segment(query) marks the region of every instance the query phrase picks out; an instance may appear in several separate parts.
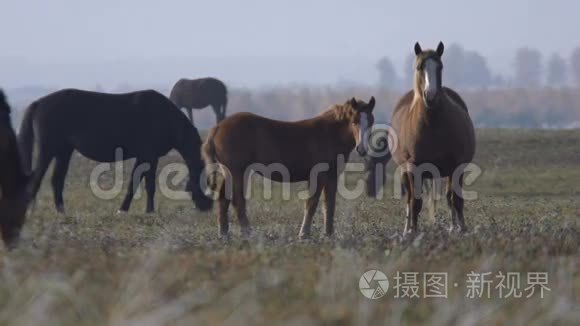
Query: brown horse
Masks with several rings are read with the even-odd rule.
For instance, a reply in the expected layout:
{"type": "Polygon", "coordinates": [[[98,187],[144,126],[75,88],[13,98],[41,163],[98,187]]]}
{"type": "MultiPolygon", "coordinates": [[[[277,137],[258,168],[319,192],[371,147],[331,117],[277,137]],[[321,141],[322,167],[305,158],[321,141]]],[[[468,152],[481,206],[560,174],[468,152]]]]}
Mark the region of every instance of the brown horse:
{"type": "Polygon", "coordinates": [[[405,232],[416,232],[418,228],[417,219],[422,207],[421,197],[423,178],[448,178],[446,198],[452,213],[451,229],[458,228],[462,231],[466,231],[463,212],[464,200],[462,194],[464,168],[466,164],[472,161],[475,151],[475,138],[473,125],[464,102],[455,92],[442,86],[442,73],[443,65],[441,59],[444,49],[444,44],[440,42],[436,50],[422,50],[420,45],[416,42],[415,47],[416,60],[413,93],[402,98],[393,112],[392,123],[398,139],[397,146],[392,152],[393,159],[401,169],[402,184],[406,191],[407,211],[405,232]]]}
{"type": "Polygon", "coordinates": [[[208,106],[212,106],[218,123],[225,118],[228,100],[227,93],[227,88],[223,82],[215,78],[208,77],[197,79],[180,79],[173,87],[170,94],[171,101],[179,108],[185,108],[191,122],[193,123],[193,109],[202,109],[208,106]]]}
{"type": "MultiPolygon", "coordinates": [[[[389,141],[395,139],[396,135],[389,135],[389,131],[385,130],[379,130],[373,135],[376,137],[374,142],[370,142],[370,145],[374,152],[365,162],[367,171],[368,171],[366,186],[367,194],[370,197],[376,197],[386,181],[386,175],[384,170],[388,163],[392,158],[390,150],[387,146],[389,141]]],[[[442,87],[446,94],[462,108],[466,111],[468,111],[467,105],[457,92],[447,87],[442,87]]],[[[414,95],[414,91],[410,90],[401,98],[396,106],[397,108],[411,103],[414,95]]],[[[404,187],[402,187],[402,194],[406,193],[404,187]]],[[[428,184],[426,181],[425,183],[426,187],[428,184]]]]}
{"type": "Polygon", "coordinates": [[[24,222],[26,210],[29,201],[26,190],[29,177],[25,173],[21,163],[16,136],[11,123],[10,116],[11,110],[5,99],[4,93],[0,90],[0,230],[2,238],[6,246],[11,247],[15,246],[19,238],[20,231],[24,222]]]}
{"type": "Polygon", "coordinates": [[[367,133],[374,123],[373,110],[376,101],[373,96],[368,103],[353,98],[342,105],[333,106],[315,118],[294,122],[284,122],[269,119],[249,113],[239,113],[226,118],[211,130],[202,150],[206,164],[219,163],[224,178],[213,178],[211,186],[219,195],[218,222],[220,235],[227,235],[229,228],[227,212],[231,201],[235,208],[243,235],[249,233],[250,225],[246,215],[245,187],[250,170],[268,179],[280,182],[293,182],[308,181],[310,196],[305,205],[305,211],[300,235],[303,239],[310,235],[312,219],[318,205],[320,194],[324,193],[325,232],[330,236],[333,232],[335,201],[337,186],[337,179],[344,166],[338,164],[341,155],[345,163],[351,151],[356,147],[358,153],[364,157],[368,148],[367,133]]]}

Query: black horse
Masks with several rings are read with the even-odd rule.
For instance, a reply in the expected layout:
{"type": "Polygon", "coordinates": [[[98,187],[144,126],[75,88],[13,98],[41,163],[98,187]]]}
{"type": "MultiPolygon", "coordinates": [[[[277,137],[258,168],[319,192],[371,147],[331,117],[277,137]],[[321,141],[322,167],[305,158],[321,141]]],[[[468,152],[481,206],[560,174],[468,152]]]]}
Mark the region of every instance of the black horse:
{"type": "Polygon", "coordinates": [[[174,148],[181,154],[190,172],[187,188],[198,209],[202,211],[210,210],[212,201],[204,195],[198,182],[205,165],[200,156],[201,139],[197,130],[170,100],[163,95],[153,90],[147,90],[123,94],[108,94],[71,89],[65,89],[48,95],[33,102],[27,110],[23,119],[19,139],[25,169],[30,169],[34,142],[38,142],[38,157],[33,173],[31,185],[31,198],[35,197],[47,168],[52,160],[56,160],[52,181],[56,209],[60,212],[64,212],[63,195],[64,181],[72,154],[75,149],[88,158],[100,162],[113,162],[132,158],[136,158],[127,193],[120,210],[128,211],[135,191],[144,175],[147,194],[147,212],[154,211],[155,176],[159,158],[174,148]],[[150,167],[141,174],[144,165],[150,167]],[[118,151],[122,149],[122,157],[118,157],[118,151]]]}
{"type": "Polygon", "coordinates": [[[209,77],[198,79],[181,79],[174,85],[170,94],[171,101],[179,108],[185,108],[192,123],[193,123],[193,109],[202,109],[211,105],[216,115],[216,120],[218,123],[226,117],[226,111],[228,99],[226,86],[221,80],[209,77]]]}
{"type": "Polygon", "coordinates": [[[24,172],[19,154],[16,136],[12,126],[10,116],[11,110],[5,98],[4,93],[0,90],[0,230],[2,238],[6,246],[13,247],[18,240],[21,229],[25,219],[26,209],[29,201],[26,190],[29,178],[24,172]]]}

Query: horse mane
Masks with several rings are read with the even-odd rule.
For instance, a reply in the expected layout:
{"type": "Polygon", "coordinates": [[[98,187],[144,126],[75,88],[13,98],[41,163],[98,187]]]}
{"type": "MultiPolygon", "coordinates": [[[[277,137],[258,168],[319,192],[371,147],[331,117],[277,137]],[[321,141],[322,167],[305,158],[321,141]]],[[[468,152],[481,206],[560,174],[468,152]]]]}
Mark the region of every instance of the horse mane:
{"type": "Polygon", "coordinates": [[[346,104],[337,104],[333,105],[324,111],[322,115],[325,116],[331,116],[337,121],[349,120],[354,116],[355,112],[354,108],[349,104],[348,103],[346,104]]]}
{"type": "Polygon", "coordinates": [[[417,123],[426,121],[426,108],[421,93],[415,90],[413,93],[413,96],[411,102],[409,106],[410,115],[409,115],[414,121],[419,122],[417,123]]]}
{"type": "Polygon", "coordinates": [[[421,76],[419,71],[415,67],[422,65],[424,61],[430,58],[435,58],[436,60],[440,60],[434,50],[428,49],[430,50],[424,50],[416,59],[415,64],[413,84],[413,88],[412,92],[413,96],[409,108],[411,114],[409,115],[417,122],[426,121],[426,109],[421,89],[420,90],[419,80],[421,76]]]}

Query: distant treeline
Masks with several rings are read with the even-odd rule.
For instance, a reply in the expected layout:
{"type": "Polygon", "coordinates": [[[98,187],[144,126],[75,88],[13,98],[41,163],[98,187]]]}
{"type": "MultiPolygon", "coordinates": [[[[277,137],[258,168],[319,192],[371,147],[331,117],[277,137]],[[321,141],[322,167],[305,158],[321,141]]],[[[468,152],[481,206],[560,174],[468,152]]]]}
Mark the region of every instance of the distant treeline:
{"type": "MultiPolygon", "coordinates": [[[[559,128],[580,128],[580,88],[541,88],[537,89],[496,89],[464,90],[460,92],[468,105],[471,116],[478,127],[559,128]]],[[[229,112],[248,111],[283,120],[296,120],[311,117],[317,114],[326,107],[335,103],[342,103],[352,96],[368,99],[372,95],[377,98],[377,106],[375,112],[377,121],[389,121],[392,110],[402,93],[381,88],[364,88],[325,89],[321,88],[297,88],[293,89],[281,88],[257,91],[243,90],[232,90],[229,112]]],[[[204,114],[203,120],[198,120],[201,126],[211,125],[213,117],[204,114]]]]}
{"type": "MultiPolygon", "coordinates": [[[[474,50],[469,50],[458,44],[450,44],[445,50],[443,57],[444,68],[443,79],[446,85],[456,88],[535,88],[545,86],[556,87],[580,85],[580,47],[576,48],[569,54],[554,53],[545,58],[539,50],[529,47],[520,48],[515,51],[513,58],[509,63],[511,68],[509,71],[497,72],[491,70],[488,64],[487,58],[474,50]]],[[[378,75],[378,86],[392,89],[401,89],[411,85],[415,57],[414,53],[408,53],[401,74],[397,74],[397,70],[388,56],[384,56],[377,62],[376,67],[378,75]]]]}
{"type": "MultiPolygon", "coordinates": [[[[565,128],[580,128],[580,88],[571,88],[563,87],[557,88],[541,87],[543,88],[477,89],[458,89],[467,103],[473,119],[478,127],[565,128]]],[[[296,86],[265,89],[229,89],[229,99],[228,114],[244,111],[252,112],[272,118],[284,120],[297,120],[312,117],[332,104],[341,103],[354,96],[367,100],[372,95],[377,98],[376,121],[389,121],[392,109],[403,92],[376,87],[331,88],[315,87],[302,87],[296,86]]],[[[17,112],[14,117],[17,126],[23,110],[33,100],[50,92],[46,90],[24,93],[20,90],[6,90],[10,100],[17,112]]],[[[201,128],[207,128],[214,124],[215,118],[211,109],[206,109],[201,111],[195,110],[195,124],[201,128]]],[[[168,89],[158,90],[167,95],[168,89]]]]}

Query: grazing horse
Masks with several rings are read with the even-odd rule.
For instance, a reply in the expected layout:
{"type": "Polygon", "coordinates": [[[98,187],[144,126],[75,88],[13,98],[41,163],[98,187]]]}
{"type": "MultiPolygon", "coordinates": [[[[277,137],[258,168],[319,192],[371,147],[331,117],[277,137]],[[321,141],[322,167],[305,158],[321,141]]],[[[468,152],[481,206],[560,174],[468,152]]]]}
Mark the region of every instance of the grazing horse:
{"type": "Polygon", "coordinates": [[[403,186],[406,193],[407,211],[405,233],[418,231],[417,219],[422,207],[422,179],[447,178],[446,198],[452,214],[451,230],[458,227],[462,232],[466,230],[463,211],[464,201],[462,194],[464,167],[471,162],[475,153],[475,137],[473,125],[466,106],[457,93],[442,86],[442,72],[443,66],[441,58],[444,51],[444,45],[440,42],[436,50],[423,50],[417,42],[414,49],[416,55],[413,91],[402,98],[393,111],[392,122],[398,141],[392,153],[392,158],[400,168],[403,186]]]}
{"type": "Polygon", "coordinates": [[[10,116],[11,112],[10,108],[5,98],[4,93],[0,90],[0,232],[5,245],[10,248],[15,246],[19,238],[21,228],[24,223],[26,210],[29,201],[28,198],[26,188],[29,179],[23,169],[20,158],[16,136],[12,127],[10,116]]]}
{"type": "Polygon", "coordinates": [[[177,150],[183,158],[190,172],[190,176],[187,187],[198,209],[203,211],[211,208],[212,201],[204,195],[198,181],[204,165],[200,155],[201,138],[195,128],[171,101],[161,94],[152,90],[147,90],[123,94],[108,94],[72,89],[65,89],[48,95],[37,100],[31,104],[25,113],[19,138],[25,168],[30,170],[34,142],[38,143],[38,157],[34,168],[31,189],[32,199],[36,196],[44,175],[52,160],[55,160],[52,184],[56,209],[60,212],[64,212],[63,191],[65,179],[72,153],[75,149],[87,158],[100,162],[113,162],[136,158],[127,193],[119,211],[128,211],[135,192],[144,176],[147,193],[147,212],[154,212],[154,195],[156,188],[156,173],[159,157],[166,155],[172,149],[177,150]]]}
{"type": "Polygon", "coordinates": [[[215,78],[208,77],[199,79],[180,79],[173,87],[170,94],[171,101],[179,108],[185,108],[191,122],[193,123],[193,109],[202,109],[211,105],[216,115],[217,124],[226,117],[226,110],[228,101],[227,88],[223,82],[215,78]]]}
{"type": "Polygon", "coordinates": [[[376,101],[373,96],[368,103],[353,98],[342,105],[334,105],[318,116],[311,119],[294,122],[285,122],[273,120],[250,113],[240,113],[230,116],[211,129],[201,151],[206,164],[219,163],[223,178],[218,178],[215,173],[210,176],[210,187],[219,194],[218,226],[220,235],[227,235],[229,230],[228,209],[231,202],[235,208],[243,235],[250,232],[250,224],[246,215],[246,200],[244,192],[248,180],[249,172],[255,172],[268,179],[280,182],[294,182],[307,181],[310,192],[310,196],[305,205],[304,217],[300,233],[300,238],[307,238],[310,234],[312,219],[318,205],[320,195],[324,192],[325,235],[332,235],[334,228],[334,212],[338,177],[344,167],[338,162],[342,156],[345,162],[354,147],[362,157],[366,154],[368,148],[367,133],[374,123],[373,110],[376,101]]]}

